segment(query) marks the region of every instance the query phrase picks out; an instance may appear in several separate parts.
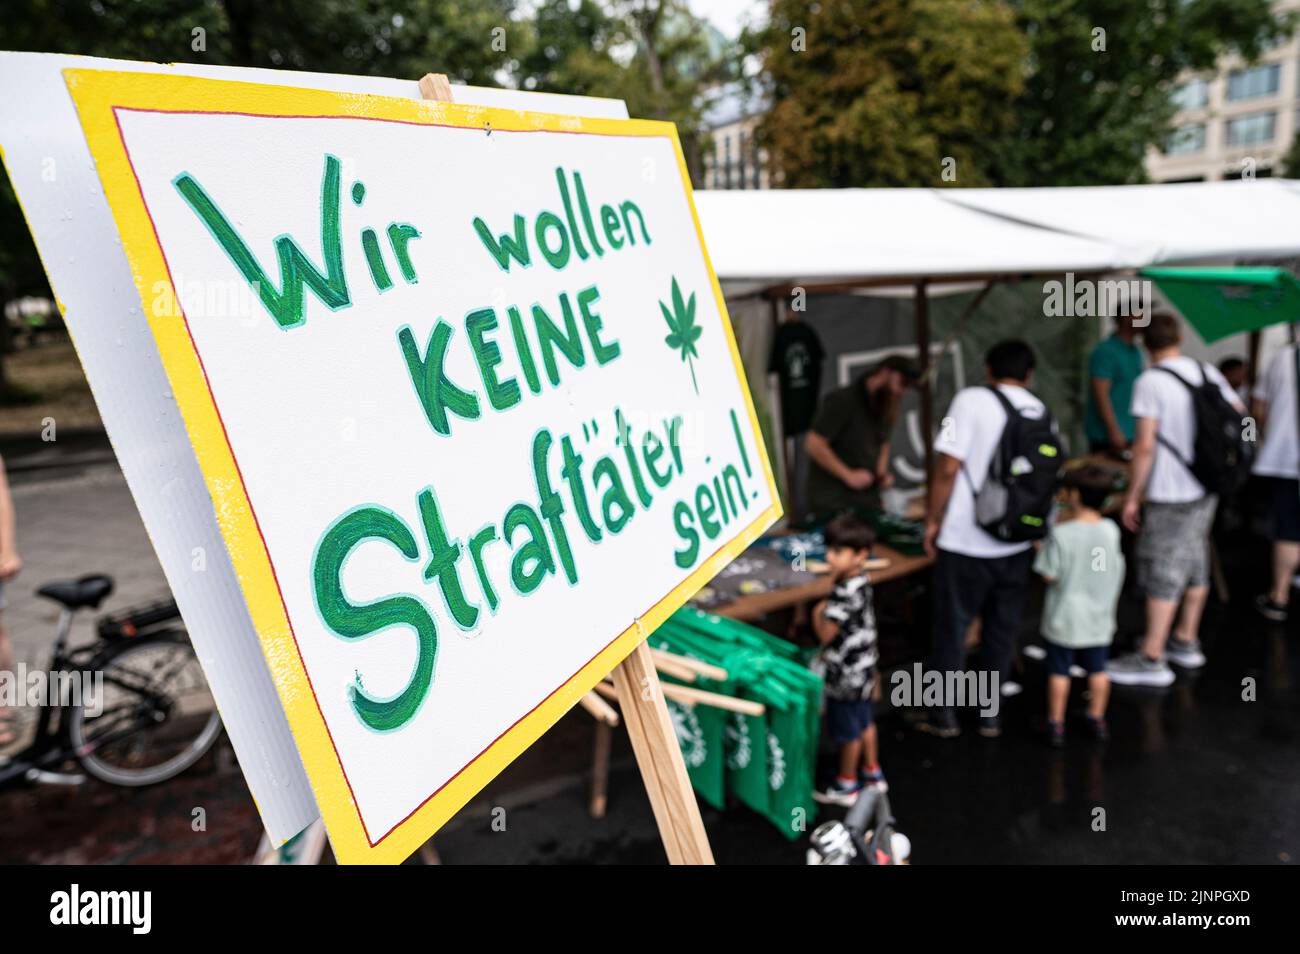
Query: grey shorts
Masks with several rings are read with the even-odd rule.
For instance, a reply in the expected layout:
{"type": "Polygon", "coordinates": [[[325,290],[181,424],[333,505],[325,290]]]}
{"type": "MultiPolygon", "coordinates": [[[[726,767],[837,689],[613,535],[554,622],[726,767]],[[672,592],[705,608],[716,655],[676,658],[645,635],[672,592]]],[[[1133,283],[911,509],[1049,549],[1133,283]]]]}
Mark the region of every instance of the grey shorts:
{"type": "Polygon", "coordinates": [[[1209,539],[1217,505],[1217,495],[1207,495],[1199,500],[1183,503],[1147,503],[1144,507],[1136,548],[1139,584],[1149,598],[1172,601],[1178,601],[1186,589],[1208,585],[1210,580],[1209,539]]]}

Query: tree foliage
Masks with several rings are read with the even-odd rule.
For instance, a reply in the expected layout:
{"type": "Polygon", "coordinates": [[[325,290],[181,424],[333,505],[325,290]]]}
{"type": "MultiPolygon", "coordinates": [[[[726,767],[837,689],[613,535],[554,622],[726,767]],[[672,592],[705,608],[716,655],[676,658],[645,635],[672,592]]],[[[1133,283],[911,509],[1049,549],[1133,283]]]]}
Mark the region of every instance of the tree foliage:
{"type": "Polygon", "coordinates": [[[682,0],[628,0],[602,4],[591,0],[546,0],[538,5],[529,23],[531,34],[516,71],[518,84],[524,89],[610,97],[624,100],[631,116],[675,121],[689,164],[697,170],[702,129],[703,92],[712,85],[735,77],[738,61],[735,47],[706,22],[695,16],[682,0]]]}
{"type": "Polygon", "coordinates": [[[761,128],[776,172],[787,186],[1071,185],[1141,182],[1147,148],[1164,142],[1174,111],[1170,95],[1181,74],[1213,68],[1221,56],[1235,52],[1249,60],[1290,31],[1288,19],[1274,14],[1269,0],[882,0],[772,1],[772,22],[755,43],[773,106],[761,128]],[[942,157],[956,158],[956,183],[943,179],[942,157]],[[793,31],[806,30],[806,52],[798,51],[793,31]]]}
{"type": "Polygon", "coordinates": [[[1021,90],[1026,45],[1007,4],[977,0],[830,0],[809,4],[796,0],[773,0],[769,27],[759,35],[758,48],[773,106],[760,124],[759,135],[786,187],[910,186],[948,184],[942,176],[946,156],[954,160],[958,184],[979,185],[995,180],[989,139],[1007,137],[1015,127],[1014,100],[1021,90]]]}
{"type": "MultiPolygon", "coordinates": [[[[1253,57],[1289,29],[1262,0],[772,0],[769,26],[749,39],[771,107],[759,130],[781,184],[790,187],[1072,184],[1140,181],[1145,151],[1168,133],[1172,84],[1186,71],[1208,69],[1227,51],[1253,57]]],[[[462,82],[625,99],[632,115],[675,120],[694,168],[705,90],[740,74],[737,50],[679,0],[235,0],[5,0],[4,45],[9,48],[137,59],[408,77],[439,70],[462,82]]],[[[0,182],[0,298],[45,293],[45,280],[6,178],[0,182]]]]}
{"type": "Polygon", "coordinates": [[[1007,185],[1059,185],[1120,184],[1144,181],[1144,159],[1148,148],[1165,142],[1175,109],[1170,97],[1179,77],[1188,71],[1211,70],[1222,55],[1238,51],[1247,61],[1257,56],[1269,43],[1286,35],[1288,23],[1274,15],[1267,0],[1012,0],[1020,27],[1030,43],[1024,89],[1016,104],[1017,123],[1014,135],[993,145],[1000,157],[994,182],[1007,185]]]}
{"type": "Polygon", "coordinates": [[[407,76],[436,71],[477,85],[496,85],[497,74],[509,69],[511,53],[509,41],[517,0],[405,0],[402,4],[372,0],[91,0],[6,0],[6,48],[170,62],[182,62],[370,75],[407,76]],[[492,43],[494,29],[505,29],[506,49],[492,43]]]}
{"type": "MultiPolygon", "coordinates": [[[[159,62],[176,62],[414,78],[429,72],[445,72],[456,82],[626,99],[631,115],[670,119],[678,122],[684,145],[691,152],[699,127],[698,93],[736,60],[718,33],[691,14],[682,0],[537,0],[187,0],[4,0],[3,46],[8,49],[68,53],[159,62]]],[[[7,177],[0,179],[0,303],[22,294],[48,294],[46,283],[7,177]]]]}

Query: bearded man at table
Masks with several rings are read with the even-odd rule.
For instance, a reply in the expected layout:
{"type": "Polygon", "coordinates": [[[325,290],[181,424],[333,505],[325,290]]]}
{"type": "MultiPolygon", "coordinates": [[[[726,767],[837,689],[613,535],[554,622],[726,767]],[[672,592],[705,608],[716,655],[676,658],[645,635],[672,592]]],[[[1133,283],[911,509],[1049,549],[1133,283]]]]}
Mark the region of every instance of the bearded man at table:
{"type": "Polygon", "coordinates": [[[839,514],[849,512],[860,515],[881,508],[880,491],[894,483],[890,469],[890,437],[904,392],[919,379],[919,370],[912,360],[901,354],[888,355],[869,371],[826,395],[804,440],[809,459],[808,508],[814,520],[822,523],[839,514]]]}

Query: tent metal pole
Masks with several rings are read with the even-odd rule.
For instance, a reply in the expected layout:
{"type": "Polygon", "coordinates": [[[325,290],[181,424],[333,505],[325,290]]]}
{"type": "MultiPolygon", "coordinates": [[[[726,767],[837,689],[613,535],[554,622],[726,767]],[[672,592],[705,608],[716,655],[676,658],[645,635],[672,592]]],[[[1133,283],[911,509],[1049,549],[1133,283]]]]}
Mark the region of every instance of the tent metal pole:
{"type": "MultiPolygon", "coordinates": [[[[953,343],[964,329],[968,319],[973,315],[993,288],[997,281],[996,279],[990,279],[967,306],[957,320],[952,329],[944,338],[937,349],[940,361],[948,353],[953,343]]],[[[929,368],[930,375],[935,377],[938,373],[938,365],[932,362],[929,368]]]]}
{"type": "MultiPolygon", "coordinates": [[[[785,490],[787,520],[790,524],[796,522],[790,515],[794,512],[795,504],[793,482],[794,478],[790,436],[785,434],[783,425],[784,413],[781,394],[779,386],[774,388],[769,385],[767,389],[773,398],[773,428],[774,436],[779,435],[780,452],[781,456],[782,484],[785,490]]],[[[771,301],[771,309],[774,333],[785,319],[785,299],[773,297],[771,301]]]]}
{"type": "Polygon", "coordinates": [[[1249,332],[1248,341],[1247,384],[1249,394],[1253,394],[1258,375],[1257,372],[1262,335],[1259,329],[1249,332]]]}
{"type": "Polygon", "coordinates": [[[932,493],[934,466],[932,442],[933,434],[933,383],[929,372],[931,363],[927,284],[926,280],[920,280],[915,283],[914,296],[914,317],[920,375],[920,394],[921,428],[924,445],[924,456],[926,477],[925,494],[928,514],[932,493]]]}

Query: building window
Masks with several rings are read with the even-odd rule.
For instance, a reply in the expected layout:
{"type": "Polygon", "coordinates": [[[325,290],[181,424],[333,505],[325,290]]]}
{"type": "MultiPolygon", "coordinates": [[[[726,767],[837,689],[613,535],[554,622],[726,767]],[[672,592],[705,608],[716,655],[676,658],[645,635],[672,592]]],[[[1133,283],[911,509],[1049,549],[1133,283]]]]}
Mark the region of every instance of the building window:
{"type": "Polygon", "coordinates": [[[1278,92],[1280,84],[1280,64],[1268,64],[1234,71],[1228,75],[1227,98],[1230,102],[1272,95],[1278,92]]]}
{"type": "Polygon", "coordinates": [[[1164,149],[1165,154],[1170,156],[1191,154],[1203,151],[1205,147],[1206,135],[1206,128],[1204,124],[1194,124],[1177,127],[1167,138],[1164,149]]]}
{"type": "Polygon", "coordinates": [[[1242,146],[1270,142],[1274,139],[1276,114],[1272,112],[1261,112],[1230,118],[1226,124],[1226,143],[1231,146],[1242,146]]]}
{"type": "Polygon", "coordinates": [[[1208,82],[1203,79],[1193,79],[1180,84],[1175,90],[1172,97],[1175,106],[1180,110],[1193,110],[1205,107],[1208,102],[1208,82]]]}
{"type": "MultiPolygon", "coordinates": [[[[1239,166],[1227,171],[1223,175],[1223,179],[1228,180],[1241,180],[1246,178],[1246,171],[1244,167],[1239,166]]],[[[1274,175],[1271,167],[1254,168],[1249,176],[1252,178],[1270,178],[1274,175]]]]}

